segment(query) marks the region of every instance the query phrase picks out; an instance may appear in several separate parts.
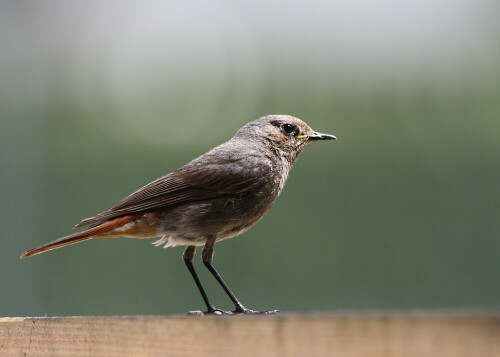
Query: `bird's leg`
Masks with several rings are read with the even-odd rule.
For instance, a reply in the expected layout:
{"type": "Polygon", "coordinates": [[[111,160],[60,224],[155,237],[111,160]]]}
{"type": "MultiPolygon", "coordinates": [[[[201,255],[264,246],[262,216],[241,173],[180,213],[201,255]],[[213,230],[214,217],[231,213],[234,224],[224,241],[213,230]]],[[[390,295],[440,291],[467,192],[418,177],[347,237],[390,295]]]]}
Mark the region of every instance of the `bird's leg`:
{"type": "Polygon", "coordinates": [[[207,307],[207,313],[213,313],[218,310],[211,304],[203,288],[199,279],[192,263],[194,259],[196,247],[194,246],[187,246],[183,254],[183,259],[195,282],[198,288],[207,307]]]}
{"type": "Polygon", "coordinates": [[[202,260],[204,264],[216,279],[221,286],[229,297],[235,306],[235,310],[230,313],[234,314],[275,314],[281,311],[277,310],[272,310],[256,311],[245,308],[236,297],[222,278],[213,266],[212,264],[214,252],[215,238],[212,236],[208,238],[206,243],[202,252],[202,260]]]}

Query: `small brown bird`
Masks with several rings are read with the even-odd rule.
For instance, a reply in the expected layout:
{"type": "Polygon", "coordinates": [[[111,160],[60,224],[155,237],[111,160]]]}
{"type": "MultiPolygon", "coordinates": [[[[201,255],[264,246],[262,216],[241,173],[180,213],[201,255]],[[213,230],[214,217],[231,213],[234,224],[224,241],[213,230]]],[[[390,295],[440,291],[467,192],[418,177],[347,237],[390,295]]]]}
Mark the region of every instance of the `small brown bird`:
{"type": "Polygon", "coordinates": [[[23,253],[22,258],[93,238],[131,237],[136,238],[163,237],[152,244],[169,246],[186,245],[183,258],[202,296],[207,308],[206,314],[273,314],[280,310],[255,311],[245,308],[239,301],[212,265],[215,243],[241,234],[260,220],[269,210],[282,190],[290,170],[306,144],[320,140],[333,140],[335,136],[314,132],[303,120],[287,115],[269,115],[246,124],[227,142],[218,146],[175,171],[157,179],[122,200],[112,208],[93,217],[82,220],[76,227],[89,226],[83,231],[63,237],[23,253]],[[217,309],[210,303],[192,264],[197,246],[204,246],[201,257],[204,264],[220,284],[235,305],[235,310],[230,312],[217,309]]]}

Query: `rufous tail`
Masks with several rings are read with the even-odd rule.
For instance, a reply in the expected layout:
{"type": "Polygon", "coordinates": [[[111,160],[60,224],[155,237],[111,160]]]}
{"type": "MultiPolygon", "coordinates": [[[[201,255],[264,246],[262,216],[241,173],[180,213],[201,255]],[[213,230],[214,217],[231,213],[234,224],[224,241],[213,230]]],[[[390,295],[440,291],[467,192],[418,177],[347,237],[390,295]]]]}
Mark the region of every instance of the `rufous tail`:
{"type": "Polygon", "coordinates": [[[42,253],[51,250],[87,240],[92,238],[115,237],[118,235],[112,233],[114,229],[119,228],[128,223],[137,219],[136,215],[126,215],[103,223],[97,226],[88,228],[80,232],[69,235],[24,252],[20,257],[21,259],[42,253]]]}

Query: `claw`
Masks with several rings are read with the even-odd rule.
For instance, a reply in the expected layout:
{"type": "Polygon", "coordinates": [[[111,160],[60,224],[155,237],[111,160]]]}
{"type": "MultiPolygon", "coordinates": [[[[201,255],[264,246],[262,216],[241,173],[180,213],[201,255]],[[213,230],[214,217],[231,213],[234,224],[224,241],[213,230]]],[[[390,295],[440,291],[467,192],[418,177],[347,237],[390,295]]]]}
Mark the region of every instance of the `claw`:
{"type": "Polygon", "coordinates": [[[198,316],[217,315],[217,316],[224,315],[231,315],[234,313],[230,311],[226,311],[219,309],[214,309],[216,308],[206,311],[198,311],[200,310],[194,311],[190,311],[186,314],[189,316],[198,316]]]}
{"type": "Polygon", "coordinates": [[[214,310],[210,310],[203,313],[205,315],[225,315],[229,313],[231,313],[230,312],[219,309],[212,309],[214,310]]]}
{"type": "Polygon", "coordinates": [[[252,315],[267,315],[276,314],[280,313],[280,310],[267,310],[257,311],[248,309],[242,306],[243,307],[239,307],[235,310],[231,312],[234,314],[242,314],[247,315],[245,314],[252,315]]]}

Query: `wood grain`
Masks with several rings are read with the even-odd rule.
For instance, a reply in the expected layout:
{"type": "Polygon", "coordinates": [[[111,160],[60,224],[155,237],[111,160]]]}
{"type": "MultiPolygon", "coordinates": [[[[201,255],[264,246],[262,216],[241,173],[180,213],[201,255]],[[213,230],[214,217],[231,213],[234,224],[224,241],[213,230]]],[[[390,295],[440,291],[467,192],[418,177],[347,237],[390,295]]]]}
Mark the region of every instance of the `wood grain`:
{"type": "Polygon", "coordinates": [[[0,357],[19,356],[193,356],[345,356],[349,357],[378,356],[390,357],[397,356],[433,356],[500,357],[500,313],[488,313],[447,314],[425,313],[401,314],[395,313],[375,314],[295,315],[241,317],[237,316],[219,317],[120,316],[96,317],[0,318],[0,357]]]}

